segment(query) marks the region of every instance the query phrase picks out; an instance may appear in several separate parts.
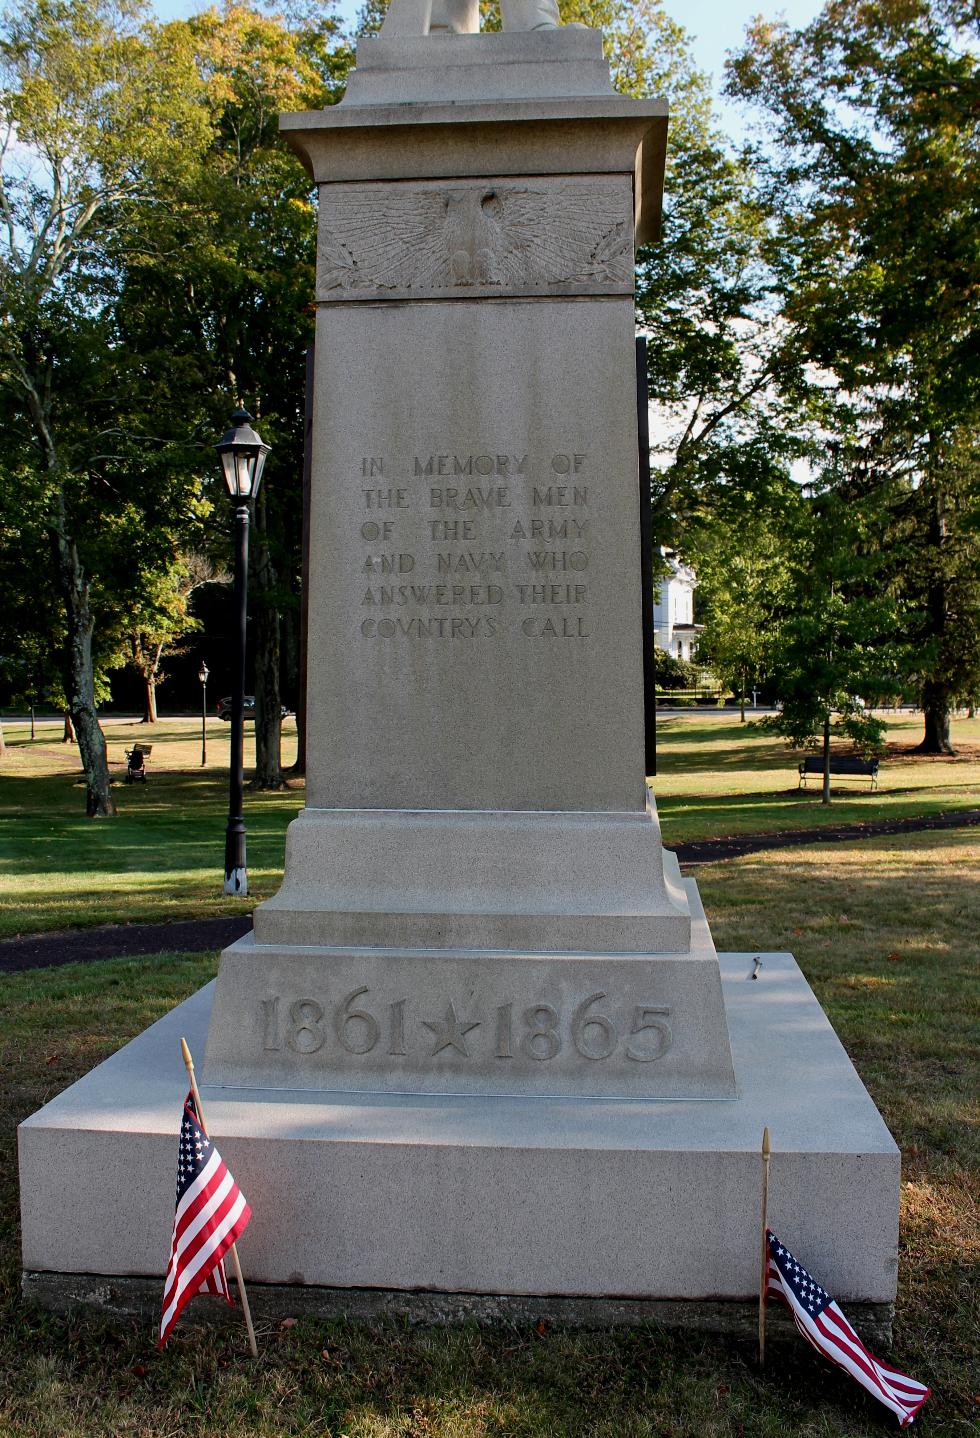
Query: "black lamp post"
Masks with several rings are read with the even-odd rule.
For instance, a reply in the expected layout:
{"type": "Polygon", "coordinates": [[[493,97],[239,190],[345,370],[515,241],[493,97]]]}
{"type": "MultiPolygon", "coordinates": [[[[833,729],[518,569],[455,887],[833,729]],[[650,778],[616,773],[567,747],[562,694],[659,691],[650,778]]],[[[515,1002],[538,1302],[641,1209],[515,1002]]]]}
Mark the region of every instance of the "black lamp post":
{"type": "Polygon", "coordinates": [[[216,446],[225,480],[234,509],[235,539],[235,603],[238,622],[232,698],[229,815],[226,833],[224,890],[226,894],[247,895],[246,836],[243,808],[244,788],[243,769],[244,698],[247,612],[247,570],[250,509],[258,490],[269,448],[251,427],[251,416],[243,409],[232,415],[232,427],[216,446]]]}
{"type": "Polygon", "coordinates": [[[202,688],[202,734],[201,767],[206,766],[207,760],[206,737],[206,717],[207,713],[206,702],[206,687],[209,674],[206,662],[202,660],[198,675],[202,688]]]}

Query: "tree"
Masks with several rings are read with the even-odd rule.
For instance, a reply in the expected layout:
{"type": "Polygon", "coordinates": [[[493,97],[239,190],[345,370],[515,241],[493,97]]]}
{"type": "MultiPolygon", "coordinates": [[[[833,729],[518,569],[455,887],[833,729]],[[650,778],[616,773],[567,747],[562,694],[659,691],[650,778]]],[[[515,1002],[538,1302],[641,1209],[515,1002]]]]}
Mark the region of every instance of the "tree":
{"type": "MultiPolygon", "coordinates": [[[[201,443],[226,428],[231,410],[243,402],[272,449],[254,513],[250,565],[250,630],[256,675],[256,785],[271,788],[282,786],[280,666],[282,616],[297,613],[301,566],[303,417],[306,349],[312,341],[316,218],[308,176],[277,133],[280,111],[316,108],[338,97],[349,53],[330,15],[292,26],[244,6],[232,6],[169,25],[193,51],[210,106],[213,139],[180,192],[180,205],[155,220],[143,250],[154,257],[128,265],[118,311],[126,345],[174,375],[174,403],[186,414],[201,443]]],[[[219,553],[227,543],[226,500],[216,497],[211,549],[219,553]]]]}
{"type": "MultiPolygon", "coordinates": [[[[165,202],[173,181],[206,138],[207,116],[197,101],[198,82],[189,54],[144,24],[140,8],[126,0],[26,0],[5,14],[0,31],[0,382],[16,458],[37,479],[39,511],[50,547],[65,624],[63,682],[85,772],[87,813],[94,816],[114,813],[103,734],[96,713],[93,643],[103,562],[118,563],[124,534],[142,507],[136,492],[144,475],[118,430],[118,414],[111,406],[112,333],[106,305],[114,281],[107,250],[132,238],[134,215],[144,207],[165,202]]],[[[134,549],[146,548],[138,541],[127,546],[132,574],[134,549]]]]}
{"type": "Polygon", "coordinates": [[[799,530],[772,642],[771,677],[782,711],[762,722],[800,748],[820,743],[823,759],[823,802],[829,805],[831,738],[836,734],[850,740],[865,753],[881,746],[885,725],[865,707],[864,696],[879,702],[896,692],[906,657],[894,639],[900,623],[901,605],[881,585],[882,555],[872,536],[878,519],[874,506],[863,507],[855,495],[842,492],[842,486],[826,488],[805,502],[799,517],[799,530]]]}
{"type": "Polygon", "coordinates": [[[157,717],[156,689],[161,678],[165,652],[174,657],[187,649],[175,643],[180,637],[200,628],[199,621],[190,614],[190,600],[196,589],[208,583],[228,583],[228,574],[220,571],[208,556],[201,554],[180,555],[171,568],[157,577],[155,583],[145,589],[139,608],[132,614],[126,635],[128,662],[141,678],[144,688],[144,706],[143,723],[156,723],[157,717]]]}
{"type": "Polygon", "coordinates": [[[652,498],[654,532],[658,542],[688,551],[698,520],[719,503],[740,503],[749,515],[777,500],[790,465],[806,447],[804,364],[792,327],[781,317],[776,273],[767,258],[768,211],[758,190],[750,155],[735,154],[717,127],[706,79],[692,67],[683,32],[677,26],[666,54],[673,56],[669,72],[659,75],[657,87],[671,102],[662,232],[659,242],[641,248],[637,256],[637,320],[647,334],[648,384],[653,407],[652,498]]]}
{"type": "Polygon", "coordinates": [[[924,752],[950,752],[949,725],[952,704],[967,690],[980,653],[980,594],[967,578],[980,559],[977,530],[977,465],[969,455],[980,420],[978,237],[980,224],[980,14],[961,0],[831,0],[813,23],[800,31],[758,20],[730,71],[730,91],[762,107],[770,130],[764,162],[775,217],[770,260],[778,270],[785,314],[820,375],[820,386],[849,411],[854,468],[890,500],[881,524],[902,534],[893,548],[909,597],[907,639],[915,644],[925,723],[924,752]]]}
{"type": "Polygon", "coordinates": [[[763,512],[736,525],[715,518],[699,526],[692,562],[697,571],[700,614],[704,627],[699,643],[699,652],[740,699],[740,722],[745,723],[746,691],[766,674],[778,640],[774,616],[785,607],[790,583],[790,543],[785,524],[781,532],[771,513],[763,512]]]}

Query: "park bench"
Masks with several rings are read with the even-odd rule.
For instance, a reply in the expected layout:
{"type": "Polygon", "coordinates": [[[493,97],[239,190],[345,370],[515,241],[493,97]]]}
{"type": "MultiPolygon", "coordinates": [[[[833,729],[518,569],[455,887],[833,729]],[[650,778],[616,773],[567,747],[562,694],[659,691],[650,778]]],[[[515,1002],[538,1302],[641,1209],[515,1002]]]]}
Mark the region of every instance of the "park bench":
{"type": "Polygon", "coordinates": [[[127,764],[126,782],[131,783],[139,781],[146,783],[145,759],[151,754],[153,745],[136,744],[132,750],[126,752],[127,764]]]}
{"type": "MultiPolygon", "coordinates": [[[[872,790],[876,789],[879,766],[878,758],[866,759],[856,755],[831,756],[829,767],[830,775],[841,777],[870,777],[872,790]]],[[[807,775],[823,776],[824,762],[822,756],[812,755],[804,758],[799,767],[799,787],[806,787],[807,775]]]]}

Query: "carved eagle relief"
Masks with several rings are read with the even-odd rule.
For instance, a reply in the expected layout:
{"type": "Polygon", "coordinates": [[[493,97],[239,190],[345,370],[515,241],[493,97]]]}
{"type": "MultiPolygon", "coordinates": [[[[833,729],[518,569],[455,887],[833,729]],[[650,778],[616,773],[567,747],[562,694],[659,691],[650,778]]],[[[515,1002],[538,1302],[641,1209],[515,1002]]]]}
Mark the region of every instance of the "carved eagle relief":
{"type": "Polygon", "coordinates": [[[516,182],[510,180],[424,186],[337,185],[324,187],[318,257],[318,299],[337,299],[356,292],[410,293],[443,289],[457,291],[468,287],[512,289],[581,283],[607,284],[618,289],[632,285],[633,267],[631,195],[629,183],[617,177],[596,179],[516,182]]]}

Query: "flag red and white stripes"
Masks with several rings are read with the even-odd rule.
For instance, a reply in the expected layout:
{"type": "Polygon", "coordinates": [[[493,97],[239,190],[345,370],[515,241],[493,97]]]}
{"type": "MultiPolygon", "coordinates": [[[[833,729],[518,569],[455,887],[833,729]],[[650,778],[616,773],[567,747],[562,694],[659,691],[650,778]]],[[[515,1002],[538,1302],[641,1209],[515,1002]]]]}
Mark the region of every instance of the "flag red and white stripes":
{"type": "Polygon", "coordinates": [[[897,1416],[901,1427],[909,1426],[931,1392],[928,1387],[876,1359],[864,1345],[836,1303],[797,1261],[785,1246],[767,1228],[768,1262],[766,1291],[768,1296],[777,1296],[786,1303],[801,1334],[824,1356],[843,1369],[897,1416]]]}
{"type": "Polygon", "coordinates": [[[202,1127],[191,1092],[185,1102],[179,1142],[176,1211],[162,1307],[159,1344],[162,1348],[187,1301],[197,1292],[213,1293],[233,1304],[223,1264],[224,1255],[236,1243],[250,1220],[251,1212],[243,1194],[202,1127]]]}

